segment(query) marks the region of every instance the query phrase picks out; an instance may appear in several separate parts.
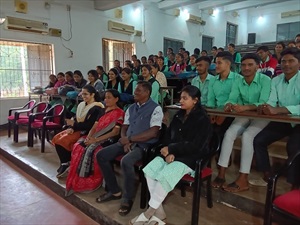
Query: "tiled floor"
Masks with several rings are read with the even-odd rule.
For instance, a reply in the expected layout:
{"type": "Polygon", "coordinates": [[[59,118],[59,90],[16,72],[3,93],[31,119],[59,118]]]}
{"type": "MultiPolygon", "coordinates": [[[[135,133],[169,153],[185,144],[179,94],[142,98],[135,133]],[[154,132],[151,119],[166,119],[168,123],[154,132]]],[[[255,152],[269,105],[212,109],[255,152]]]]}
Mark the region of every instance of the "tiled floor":
{"type": "Polygon", "coordinates": [[[56,225],[60,224],[67,225],[94,225],[98,224],[79,210],[67,202],[24,172],[7,160],[1,156],[0,161],[0,225],[56,225]]]}
{"type": "MultiPolygon", "coordinates": [[[[31,186],[37,181],[29,177],[25,179],[30,183],[19,182],[15,181],[5,174],[10,173],[2,169],[3,160],[1,163],[1,216],[0,225],[16,225],[39,224],[43,225],[42,220],[47,224],[56,225],[60,224],[65,225],[85,224],[89,221],[84,221],[82,216],[73,220],[71,209],[73,207],[55,195],[51,197],[48,195],[52,192],[47,189],[48,197],[42,197],[39,192],[40,188],[31,186]],[[2,188],[11,191],[16,191],[16,194],[2,194],[2,188]],[[31,205],[19,209],[18,204],[24,206],[25,200],[31,205]],[[61,206],[61,210],[55,211],[59,207],[54,204],[56,203],[61,206]],[[8,219],[15,219],[14,223],[3,223],[13,221],[8,219]],[[48,214],[50,217],[49,224],[47,218],[48,214]],[[45,202],[48,198],[49,202],[45,202]]],[[[237,195],[229,194],[219,191],[214,191],[213,199],[224,204],[215,203],[212,209],[207,208],[205,199],[201,199],[199,224],[204,225],[240,225],[244,224],[251,225],[258,225],[262,224],[262,219],[252,215],[257,215],[256,203],[263,207],[265,196],[265,188],[257,188],[251,187],[249,191],[240,193],[237,195]],[[236,203],[234,207],[227,202],[236,203]],[[249,212],[248,213],[242,212],[236,208],[249,212]]],[[[12,138],[7,138],[6,133],[2,131],[0,134],[0,147],[25,165],[32,169],[26,172],[30,174],[59,194],[64,190],[65,180],[59,180],[55,177],[58,164],[58,158],[53,147],[46,142],[46,153],[40,153],[40,141],[35,139],[34,148],[28,148],[26,144],[26,133],[20,134],[19,143],[13,143],[12,138]],[[40,173],[37,177],[36,173],[40,173]]],[[[104,221],[100,225],[123,224],[128,224],[129,220],[143,211],[139,206],[139,191],[138,193],[131,213],[125,217],[119,216],[117,212],[119,206],[119,202],[100,204],[95,203],[95,198],[105,190],[102,188],[92,193],[86,194],[79,194],[73,195],[74,198],[68,198],[65,200],[71,202],[97,221],[104,221]],[[104,215],[104,218],[97,219],[98,214],[104,215]]],[[[179,189],[175,189],[169,196],[164,203],[165,210],[168,216],[167,220],[169,225],[186,225],[190,224],[190,219],[192,196],[191,192],[187,192],[187,197],[181,198],[179,189]]],[[[226,177],[228,181],[234,180],[237,171],[233,172],[237,169],[233,165],[228,173],[232,175],[226,177]]],[[[285,190],[289,187],[282,181],[281,189],[285,190]]],[[[254,172],[251,176],[258,177],[259,175],[254,172]]],[[[117,177],[121,180],[121,175],[117,177]]]]}

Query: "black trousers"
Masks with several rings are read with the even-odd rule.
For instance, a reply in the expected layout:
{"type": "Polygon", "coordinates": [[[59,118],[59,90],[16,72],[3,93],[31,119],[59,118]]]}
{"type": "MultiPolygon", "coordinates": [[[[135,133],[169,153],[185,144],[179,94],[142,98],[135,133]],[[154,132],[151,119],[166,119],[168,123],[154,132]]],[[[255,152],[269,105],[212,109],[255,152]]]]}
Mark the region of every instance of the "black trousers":
{"type": "MultiPolygon", "coordinates": [[[[257,170],[264,172],[271,172],[271,168],[270,163],[268,152],[268,146],[274,142],[288,136],[289,137],[286,148],[289,158],[293,157],[297,152],[300,152],[300,125],[293,126],[289,123],[274,122],[270,122],[254,139],[254,149],[256,160],[257,170]]],[[[296,185],[300,185],[300,160],[296,161],[290,168],[287,177],[287,181],[292,184],[296,185]]]]}
{"type": "Polygon", "coordinates": [[[56,143],[55,148],[57,153],[59,157],[61,163],[66,163],[70,161],[71,161],[71,151],[69,151],[60,145],[57,145],[56,143]]]}

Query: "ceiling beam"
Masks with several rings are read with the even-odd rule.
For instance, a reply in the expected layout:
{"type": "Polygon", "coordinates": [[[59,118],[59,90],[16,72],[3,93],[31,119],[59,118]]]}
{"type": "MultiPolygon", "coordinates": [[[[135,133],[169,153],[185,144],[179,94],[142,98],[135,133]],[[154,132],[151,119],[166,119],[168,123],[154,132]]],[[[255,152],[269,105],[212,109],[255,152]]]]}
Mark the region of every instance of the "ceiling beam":
{"type": "Polygon", "coordinates": [[[241,2],[241,5],[246,0],[214,0],[212,1],[207,1],[199,4],[199,9],[202,10],[211,8],[215,8],[224,6],[232,3],[241,2]],[[242,2],[240,1],[244,1],[242,2]]]}
{"type": "Polygon", "coordinates": [[[263,0],[257,1],[259,0],[247,0],[247,1],[235,3],[236,4],[231,4],[224,6],[224,12],[232,11],[236,10],[240,10],[254,7],[263,6],[271,4],[273,4],[286,1],[288,0],[263,0]]]}
{"type": "Polygon", "coordinates": [[[182,1],[174,0],[168,0],[166,1],[166,0],[158,3],[158,8],[164,10],[172,9],[174,8],[181,7],[197,3],[199,3],[204,2],[209,0],[180,0],[182,1]]]}

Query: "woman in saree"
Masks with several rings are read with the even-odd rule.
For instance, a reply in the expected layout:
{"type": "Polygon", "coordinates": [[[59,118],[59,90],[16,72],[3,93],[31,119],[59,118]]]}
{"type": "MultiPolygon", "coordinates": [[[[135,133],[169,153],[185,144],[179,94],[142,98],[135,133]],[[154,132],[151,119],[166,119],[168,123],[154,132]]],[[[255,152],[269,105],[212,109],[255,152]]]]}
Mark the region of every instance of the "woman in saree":
{"type": "Polygon", "coordinates": [[[90,85],[85,85],[82,90],[82,94],[83,102],[79,103],[77,108],[76,115],[75,119],[66,119],[65,122],[69,128],[55,135],[52,140],[52,144],[54,145],[60,160],[60,166],[57,171],[58,172],[57,177],[63,177],[67,172],[69,167],[69,163],[71,159],[71,153],[73,146],[82,135],[86,135],[90,130],[93,126],[96,121],[104,114],[104,105],[100,102],[100,98],[99,94],[94,87],[90,85]]]}
{"type": "Polygon", "coordinates": [[[66,194],[67,196],[75,192],[89,192],[95,190],[101,186],[103,179],[100,169],[94,156],[104,147],[118,140],[121,128],[124,118],[124,111],[118,107],[119,95],[120,97],[118,90],[110,89],[105,92],[105,102],[106,106],[105,113],[94,125],[87,136],[82,138],[74,145],[72,153],[70,168],[66,183],[66,194]]]}

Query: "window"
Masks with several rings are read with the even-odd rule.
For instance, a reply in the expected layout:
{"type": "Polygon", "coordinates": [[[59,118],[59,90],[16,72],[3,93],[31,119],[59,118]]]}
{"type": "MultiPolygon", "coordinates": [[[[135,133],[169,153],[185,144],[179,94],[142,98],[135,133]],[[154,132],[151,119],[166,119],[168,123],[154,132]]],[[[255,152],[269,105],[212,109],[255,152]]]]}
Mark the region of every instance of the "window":
{"type": "Polygon", "coordinates": [[[234,24],[230,23],[227,22],[226,35],[226,46],[231,43],[236,44],[237,32],[238,26],[234,24]]]}
{"type": "Polygon", "coordinates": [[[164,52],[165,56],[167,54],[167,50],[168,48],[172,48],[174,53],[175,53],[175,54],[179,52],[179,49],[183,47],[184,42],[179,40],[172,39],[166,38],[164,38],[164,52]]]}
{"type": "Polygon", "coordinates": [[[133,43],[129,42],[106,39],[102,39],[103,55],[103,66],[105,70],[106,71],[110,70],[109,69],[114,67],[114,60],[119,60],[120,62],[120,66],[123,67],[126,60],[131,60],[131,56],[136,53],[135,52],[135,46],[133,43]]]}
{"type": "Polygon", "coordinates": [[[48,83],[50,74],[54,73],[53,68],[53,56],[52,45],[44,44],[27,43],[10,41],[0,40],[0,98],[15,97],[21,97],[28,96],[28,91],[32,88],[37,86],[41,87],[45,87],[48,83]]]}
{"type": "Polygon", "coordinates": [[[200,50],[206,50],[209,54],[213,46],[213,37],[206,36],[202,36],[202,49],[200,50]]]}
{"type": "Polygon", "coordinates": [[[288,40],[294,40],[295,36],[299,33],[300,29],[300,22],[295,22],[291,23],[279,24],[277,26],[277,35],[276,39],[277,41],[288,40]]]}

